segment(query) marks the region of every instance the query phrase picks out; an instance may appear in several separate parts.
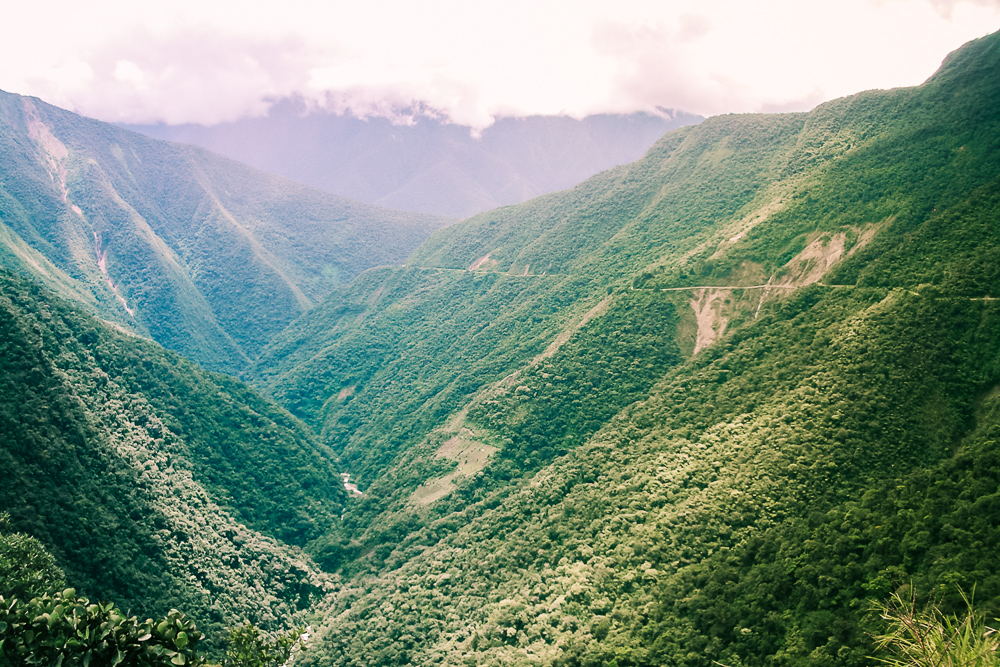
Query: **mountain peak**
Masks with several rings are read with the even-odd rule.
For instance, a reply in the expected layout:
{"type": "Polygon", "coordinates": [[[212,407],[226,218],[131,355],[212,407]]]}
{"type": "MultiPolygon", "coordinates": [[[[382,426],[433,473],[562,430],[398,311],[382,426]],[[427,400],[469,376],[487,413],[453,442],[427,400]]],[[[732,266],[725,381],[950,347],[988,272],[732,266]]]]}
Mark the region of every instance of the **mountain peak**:
{"type": "Polygon", "coordinates": [[[996,80],[1000,65],[1000,30],[969,42],[952,52],[944,59],[940,68],[926,82],[943,83],[949,81],[962,80],[967,77],[974,77],[978,80],[985,75],[992,75],[993,80],[996,80]]]}

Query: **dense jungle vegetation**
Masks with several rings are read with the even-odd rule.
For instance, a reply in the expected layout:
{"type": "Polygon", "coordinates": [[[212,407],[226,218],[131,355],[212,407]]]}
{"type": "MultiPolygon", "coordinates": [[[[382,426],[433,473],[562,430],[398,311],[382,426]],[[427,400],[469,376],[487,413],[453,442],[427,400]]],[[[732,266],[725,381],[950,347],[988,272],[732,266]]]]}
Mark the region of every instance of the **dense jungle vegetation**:
{"type": "Polygon", "coordinates": [[[248,620],[275,631],[309,622],[315,630],[294,660],[299,665],[775,666],[858,667],[896,654],[884,637],[902,638],[885,601],[911,593],[936,623],[959,617],[974,590],[975,619],[1000,617],[1000,158],[1000,33],[967,44],[921,87],[861,93],[801,114],[723,116],[666,135],[642,160],[597,176],[571,190],[481,215],[437,232],[401,266],[377,268],[341,286],[267,344],[245,377],[284,410],[229,377],[207,373],[152,344],[121,334],[15,276],[2,275],[3,434],[0,509],[10,512],[11,528],[39,539],[73,587],[161,617],[175,606],[205,629],[207,650],[220,652],[225,631],[248,620]],[[346,495],[339,474],[348,472],[362,493],[346,495]]]}
{"type": "Polygon", "coordinates": [[[10,528],[38,539],[56,559],[72,586],[94,599],[111,600],[137,614],[164,615],[172,608],[182,609],[217,639],[224,627],[244,618],[271,628],[281,626],[323,594],[329,583],[299,548],[331,530],[346,500],[332,455],[317,443],[302,424],[231,377],[209,373],[150,342],[114,330],[32,284],[6,273],[0,274],[0,464],[0,507],[9,514],[10,528]]]}

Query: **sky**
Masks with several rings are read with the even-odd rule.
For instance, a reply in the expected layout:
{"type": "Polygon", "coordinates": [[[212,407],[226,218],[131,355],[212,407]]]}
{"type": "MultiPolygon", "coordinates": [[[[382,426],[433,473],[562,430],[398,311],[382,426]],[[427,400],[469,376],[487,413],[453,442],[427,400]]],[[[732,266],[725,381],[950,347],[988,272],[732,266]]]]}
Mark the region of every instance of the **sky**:
{"type": "Polygon", "coordinates": [[[286,0],[282,2],[249,0],[37,0],[7,4],[4,11],[4,39],[0,41],[0,87],[110,122],[213,124],[266,114],[277,99],[295,96],[314,108],[365,116],[384,115],[408,123],[415,109],[480,129],[500,116],[626,112],[664,108],[702,114],[808,110],[823,101],[869,89],[916,85],[930,76],[949,52],[970,40],[1000,29],[1000,0],[507,0],[503,3],[474,0],[286,0]]]}

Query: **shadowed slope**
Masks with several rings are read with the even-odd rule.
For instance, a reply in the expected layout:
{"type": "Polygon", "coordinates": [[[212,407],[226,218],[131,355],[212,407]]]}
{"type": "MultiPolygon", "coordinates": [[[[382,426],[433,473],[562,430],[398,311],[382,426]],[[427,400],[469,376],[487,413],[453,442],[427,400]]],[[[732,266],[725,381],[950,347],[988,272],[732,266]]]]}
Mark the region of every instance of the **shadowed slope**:
{"type": "Polygon", "coordinates": [[[148,341],[117,332],[34,285],[0,271],[0,508],[11,515],[11,527],[42,540],[72,584],[96,599],[110,599],[138,614],[163,614],[172,607],[183,609],[220,640],[222,627],[248,617],[269,626],[281,625],[323,591],[327,582],[298,547],[332,530],[346,498],[332,458],[294,418],[228,376],[212,374],[148,341]]]}

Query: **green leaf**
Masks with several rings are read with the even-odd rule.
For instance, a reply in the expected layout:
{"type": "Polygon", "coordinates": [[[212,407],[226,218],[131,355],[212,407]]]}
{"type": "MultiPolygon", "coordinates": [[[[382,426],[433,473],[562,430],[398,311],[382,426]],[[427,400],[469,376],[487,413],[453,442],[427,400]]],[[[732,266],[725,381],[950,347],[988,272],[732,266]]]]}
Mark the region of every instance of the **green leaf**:
{"type": "Polygon", "coordinates": [[[186,662],[186,657],[182,654],[178,654],[171,659],[171,663],[175,665],[184,665],[186,662]]]}
{"type": "Polygon", "coordinates": [[[174,641],[174,645],[179,649],[183,649],[188,643],[188,635],[184,632],[179,632],[174,641]]]}

